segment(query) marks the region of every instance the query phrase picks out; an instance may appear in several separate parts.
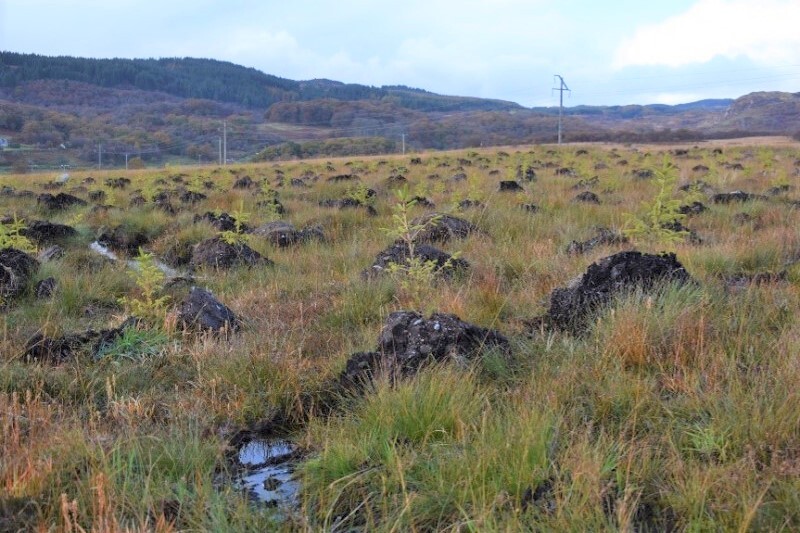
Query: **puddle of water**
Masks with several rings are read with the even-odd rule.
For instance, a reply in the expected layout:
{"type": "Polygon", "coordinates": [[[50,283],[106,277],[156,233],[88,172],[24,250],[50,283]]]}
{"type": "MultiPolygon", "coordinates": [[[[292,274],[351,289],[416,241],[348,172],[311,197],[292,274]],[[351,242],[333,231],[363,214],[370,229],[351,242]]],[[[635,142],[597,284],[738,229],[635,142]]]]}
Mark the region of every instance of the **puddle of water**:
{"type": "Polygon", "coordinates": [[[164,273],[166,277],[171,278],[179,277],[178,271],[161,262],[161,261],[156,260],[155,263],[158,268],[164,273]]]}
{"type": "Polygon", "coordinates": [[[293,470],[286,465],[275,465],[266,467],[241,478],[241,485],[260,501],[271,505],[282,506],[295,504],[300,486],[298,481],[294,477],[293,470]]]}
{"type": "Polygon", "coordinates": [[[255,466],[267,463],[274,463],[289,459],[295,449],[288,441],[278,441],[270,442],[262,440],[253,440],[242,446],[238,455],[238,459],[241,464],[247,466],[255,466]]]}
{"type": "Polygon", "coordinates": [[[93,241],[89,246],[91,250],[103,256],[115,261],[119,260],[116,254],[106,247],[101,244],[97,241],[93,241]]]}
{"type": "Polygon", "coordinates": [[[299,481],[294,476],[296,447],[286,441],[251,440],[239,450],[238,461],[245,469],[235,482],[241,487],[247,490],[256,499],[267,504],[282,507],[293,506],[297,501],[297,497],[300,487],[299,481]]]}
{"type": "MultiPolygon", "coordinates": [[[[91,250],[105,257],[114,261],[119,261],[120,259],[116,254],[107,247],[97,241],[93,241],[89,246],[91,250]]],[[[160,261],[156,260],[155,265],[169,278],[179,277],[179,272],[160,261]]],[[[133,260],[125,260],[126,265],[134,270],[138,270],[138,264],[133,260]]]]}

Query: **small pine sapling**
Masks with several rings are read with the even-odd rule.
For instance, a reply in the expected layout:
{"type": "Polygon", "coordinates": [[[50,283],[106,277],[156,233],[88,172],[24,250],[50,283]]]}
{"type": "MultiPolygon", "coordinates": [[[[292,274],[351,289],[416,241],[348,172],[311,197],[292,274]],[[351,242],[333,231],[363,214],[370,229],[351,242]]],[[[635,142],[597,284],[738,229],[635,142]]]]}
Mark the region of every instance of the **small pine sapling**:
{"type": "Polygon", "coordinates": [[[468,180],[468,186],[467,199],[476,204],[480,204],[484,201],[485,196],[484,192],[481,186],[481,180],[476,176],[471,176],[468,180]]]}
{"type": "Polygon", "coordinates": [[[519,156],[515,156],[512,164],[508,165],[506,173],[506,179],[512,181],[521,181],[523,178],[523,173],[524,171],[523,166],[524,162],[519,156]]]}
{"type": "Polygon", "coordinates": [[[435,216],[423,223],[413,223],[411,216],[411,209],[416,205],[417,201],[411,194],[406,186],[396,191],[398,201],[393,208],[392,220],[394,224],[392,228],[381,228],[387,235],[401,242],[407,251],[405,262],[401,264],[394,262],[389,264],[387,270],[389,274],[398,284],[406,295],[410,297],[414,306],[419,308],[424,301],[423,295],[425,290],[434,280],[438,271],[447,269],[452,267],[452,262],[460,255],[456,253],[443,265],[439,266],[436,261],[423,259],[416,254],[416,241],[422,231],[439,223],[441,217],[435,216]]]}
{"type": "Polygon", "coordinates": [[[425,198],[429,197],[431,189],[431,184],[422,181],[418,181],[414,188],[413,196],[419,198],[425,198]]]}
{"type": "Polygon", "coordinates": [[[189,192],[196,193],[200,193],[204,190],[204,186],[203,181],[200,175],[195,175],[186,186],[186,188],[189,192]]]}
{"type": "Polygon", "coordinates": [[[240,201],[238,208],[232,211],[231,216],[234,220],[234,229],[222,231],[220,235],[223,241],[233,246],[240,244],[246,244],[249,239],[249,235],[244,232],[244,224],[250,219],[250,215],[246,210],[245,212],[243,201],[240,201]]]}
{"type": "Polygon", "coordinates": [[[760,165],[764,170],[764,172],[768,172],[772,170],[775,160],[775,153],[770,148],[762,147],[758,149],[757,155],[760,165]]]}
{"type": "Polygon", "coordinates": [[[118,207],[123,205],[125,197],[126,198],[120,190],[112,187],[106,183],[100,186],[100,190],[104,193],[104,204],[111,207],[118,207]]]}
{"type": "Polygon", "coordinates": [[[66,220],[66,224],[74,227],[79,225],[83,223],[86,218],[86,212],[76,212],[66,220]]]}
{"type": "Polygon", "coordinates": [[[440,180],[433,183],[431,190],[435,196],[439,196],[444,195],[447,191],[446,184],[440,180]]]}
{"type": "Polygon", "coordinates": [[[654,169],[655,182],[658,187],[658,191],[652,201],[644,204],[646,212],[640,216],[628,215],[623,233],[628,237],[635,240],[650,240],[666,244],[673,244],[683,241],[688,235],[688,231],[675,229],[676,222],[680,223],[687,216],[680,212],[681,200],[673,198],[678,178],[675,167],[666,156],[660,169],[654,169]]]}
{"type": "Polygon", "coordinates": [[[163,286],[165,275],[156,263],[153,255],[145,252],[140,247],[139,254],[135,260],[135,281],[141,297],[124,297],[119,300],[132,316],[151,321],[157,324],[164,321],[168,304],[170,299],[168,295],[159,297],[157,296],[163,286]]]}
{"type": "Polygon", "coordinates": [[[361,183],[347,190],[346,197],[352,199],[360,205],[365,207],[372,206],[375,202],[375,198],[368,187],[365,184],[361,183]]]}
{"type": "Polygon", "coordinates": [[[788,177],[788,175],[785,169],[782,168],[777,170],[774,178],[771,183],[772,188],[779,190],[787,190],[791,187],[791,183],[788,177]]]}
{"type": "Polygon", "coordinates": [[[22,233],[27,227],[23,219],[18,219],[15,213],[11,222],[0,224],[0,249],[9,248],[14,248],[27,253],[36,253],[36,246],[26,237],[22,233]]]}
{"type": "Polygon", "coordinates": [[[150,180],[142,186],[141,194],[144,199],[148,202],[153,202],[159,191],[158,187],[154,181],[150,180]]]}
{"type": "Polygon", "coordinates": [[[278,199],[278,192],[270,187],[268,182],[264,180],[261,185],[261,195],[267,199],[262,201],[258,205],[262,207],[263,211],[261,213],[267,221],[274,221],[279,219],[281,214],[281,205],[278,199]]]}
{"type": "Polygon", "coordinates": [[[264,178],[260,183],[260,194],[268,199],[272,199],[277,197],[277,191],[272,188],[268,180],[269,179],[264,178]]]}

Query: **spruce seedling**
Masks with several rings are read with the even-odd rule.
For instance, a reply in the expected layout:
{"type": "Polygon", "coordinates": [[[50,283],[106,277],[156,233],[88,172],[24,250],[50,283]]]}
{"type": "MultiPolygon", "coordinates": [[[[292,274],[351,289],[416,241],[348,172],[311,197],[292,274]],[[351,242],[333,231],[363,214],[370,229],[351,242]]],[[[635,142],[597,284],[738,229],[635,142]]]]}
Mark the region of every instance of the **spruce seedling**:
{"type": "Polygon", "coordinates": [[[639,217],[632,215],[627,215],[626,228],[622,232],[629,238],[635,239],[651,240],[667,244],[673,244],[682,241],[688,235],[688,231],[673,229],[673,223],[682,221],[687,216],[680,212],[681,201],[672,197],[678,177],[674,167],[666,156],[660,169],[654,169],[655,181],[659,188],[652,201],[644,204],[646,213],[639,217]]]}
{"type": "Polygon", "coordinates": [[[434,217],[424,223],[413,224],[410,211],[417,202],[406,185],[395,192],[398,202],[394,205],[392,217],[395,226],[388,228],[381,228],[385,233],[395,239],[400,241],[407,251],[405,262],[401,264],[393,262],[389,264],[387,270],[389,274],[411,298],[416,307],[421,306],[423,290],[433,282],[438,271],[447,269],[452,267],[452,261],[458,257],[458,253],[454,254],[441,268],[434,260],[424,260],[416,254],[416,242],[420,233],[427,228],[438,224],[440,217],[434,217]]]}
{"type": "Polygon", "coordinates": [[[372,206],[375,202],[374,194],[371,194],[370,189],[365,184],[361,183],[354,187],[349,189],[346,194],[347,197],[356,201],[359,205],[367,207],[372,206]]]}
{"type": "Polygon", "coordinates": [[[244,231],[244,224],[249,220],[250,215],[244,208],[243,201],[240,200],[238,209],[232,211],[231,215],[234,219],[234,230],[228,230],[221,232],[220,236],[227,244],[233,245],[247,243],[249,236],[244,231]]]}
{"type": "Polygon", "coordinates": [[[0,249],[7,248],[14,248],[24,252],[32,253],[36,252],[36,246],[26,237],[22,233],[27,227],[23,219],[18,219],[15,213],[12,221],[7,224],[0,224],[0,249]]]}
{"type": "Polygon", "coordinates": [[[141,293],[141,297],[135,298],[124,297],[119,300],[126,308],[130,314],[139,318],[155,321],[164,319],[169,301],[169,296],[157,296],[163,284],[165,277],[164,272],[157,266],[153,255],[145,252],[140,247],[139,254],[135,260],[135,279],[137,287],[141,293]]]}
{"type": "Polygon", "coordinates": [[[485,197],[484,193],[481,187],[481,180],[476,176],[471,176],[468,180],[468,188],[467,199],[474,203],[478,204],[482,203],[485,197]]]}
{"type": "Polygon", "coordinates": [[[149,202],[153,202],[159,191],[158,187],[154,181],[149,181],[144,184],[141,190],[141,194],[143,198],[149,202]]]}
{"type": "Polygon", "coordinates": [[[204,187],[203,181],[200,175],[195,175],[186,186],[187,190],[193,193],[200,193],[203,191],[204,187]]]}

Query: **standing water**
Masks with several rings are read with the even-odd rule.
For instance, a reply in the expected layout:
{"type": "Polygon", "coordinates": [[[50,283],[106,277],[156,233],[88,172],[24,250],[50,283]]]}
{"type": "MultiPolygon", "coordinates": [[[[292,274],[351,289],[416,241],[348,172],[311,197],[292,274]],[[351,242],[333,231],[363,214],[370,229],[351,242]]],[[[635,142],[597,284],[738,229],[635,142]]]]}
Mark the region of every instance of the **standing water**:
{"type": "MultiPolygon", "coordinates": [[[[93,241],[89,246],[91,250],[105,257],[114,261],[119,261],[120,259],[116,254],[107,247],[97,241],[93,241]]],[[[155,265],[169,278],[174,278],[179,276],[179,272],[160,261],[156,260],[155,265]]],[[[128,267],[136,270],[138,269],[138,265],[136,261],[128,259],[124,261],[128,267]]]]}
{"type": "Polygon", "coordinates": [[[255,439],[243,445],[238,454],[238,461],[244,469],[237,479],[236,484],[247,490],[254,498],[267,504],[282,507],[292,506],[296,503],[300,486],[294,476],[296,453],[296,447],[290,443],[282,440],[272,441],[255,439]]]}

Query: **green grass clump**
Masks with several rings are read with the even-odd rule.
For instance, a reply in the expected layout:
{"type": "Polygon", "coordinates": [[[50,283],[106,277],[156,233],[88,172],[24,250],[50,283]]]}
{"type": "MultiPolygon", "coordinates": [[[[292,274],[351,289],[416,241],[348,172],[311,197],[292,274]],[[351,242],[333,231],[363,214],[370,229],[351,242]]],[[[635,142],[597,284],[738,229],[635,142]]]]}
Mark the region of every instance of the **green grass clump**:
{"type": "Polygon", "coordinates": [[[116,360],[125,359],[133,361],[140,361],[161,355],[169,339],[165,334],[159,331],[149,331],[139,330],[135,328],[126,328],[122,334],[112,342],[101,347],[96,354],[96,358],[107,358],[116,360]]]}
{"type": "Polygon", "coordinates": [[[388,523],[403,528],[437,529],[462,520],[482,521],[495,513],[507,513],[509,508],[494,509],[497,498],[506,498],[508,505],[519,499],[529,486],[534,486],[547,477],[549,444],[553,434],[552,419],[544,415],[526,419],[517,418],[512,406],[493,405],[487,391],[480,386],[472,375],[442,370],[424,374],[413,380],[393,387],[385,383],[378,386],[375,394],[354,408],[354,413],[323,427],[310,429],[313,436],[322,440],[320,456],[307,462],[303,479],[307,489],[309,511],[320,527],[328,527],[333,516],[346,516],[350,527],[388,529],[388,523]],[[365,512],[347,514],[361,507],[365,512]]]}

